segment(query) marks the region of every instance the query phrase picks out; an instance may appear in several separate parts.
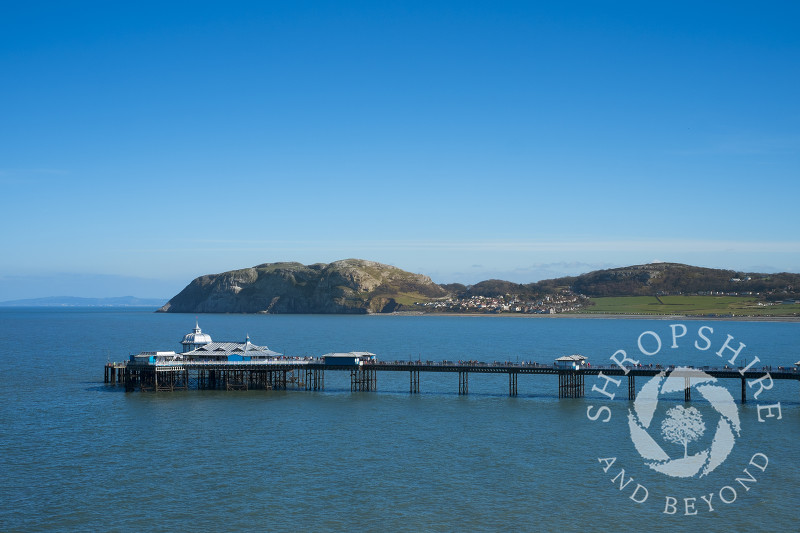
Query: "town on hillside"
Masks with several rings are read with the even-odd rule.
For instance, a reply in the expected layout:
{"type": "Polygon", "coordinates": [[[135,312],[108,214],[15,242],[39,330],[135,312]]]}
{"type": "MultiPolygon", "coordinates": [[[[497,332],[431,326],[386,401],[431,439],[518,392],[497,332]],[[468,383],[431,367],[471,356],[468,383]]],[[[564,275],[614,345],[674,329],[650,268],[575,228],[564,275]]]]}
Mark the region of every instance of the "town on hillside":
{"type": "Polygon", "coordinates": [[[423,303],[415,301],[415,305],[423,308],[428,312],[479,313],[510,313],[533,314],[554,314],[572,312],[588,306],[590,302],[589,298],[574,293],[568,289],[556,294],[544,296],[539,299],[527,300],[515,295],[501,295],[493,297],[481,296],[472,296],[468,298],[451,298],[423,303]]]}

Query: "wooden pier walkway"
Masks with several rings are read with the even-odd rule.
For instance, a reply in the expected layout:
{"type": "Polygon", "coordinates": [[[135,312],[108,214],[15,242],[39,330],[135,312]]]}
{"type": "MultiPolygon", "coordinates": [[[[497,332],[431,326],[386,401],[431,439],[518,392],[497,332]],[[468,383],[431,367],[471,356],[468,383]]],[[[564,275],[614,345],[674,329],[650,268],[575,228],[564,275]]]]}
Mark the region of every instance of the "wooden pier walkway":
{"type": "MultiPolygon", "coordinates": [[[[636,395],[635,377],[649,378],[663,372],[680,377],[680,370],[676,371],[674,366],[664,367],[660,365],[631,367],[607,366],[585,366],[573,369],[534,363],[432,362],[372,362],[359,365],[327,365],[320,360],[286,360],[263,362],[232,361],[226,362],[189,361],[172,364],[136,364],[131,362],[106,364],[104,382],[112,385],[119,384],[125,386],[126,391],[168,391],[198,389],[235,390],[324,390],[326,371],[350,372],[351,391],[376,391],[378,372],[409,372],[409,393],[420,393],[420,373],[458,373],[458,394],[468,394],[470,374],[508,374],[508,395],[518,395],[518,376],[527,374],[554,375],[558,378],[557,390],[559,398],[576,398],[585,396],[585,376],[613,376],[615,380],[626,376],[628,399],[633,400],[636,395]]],[[[747,370],[736,368],[688,367],[718,379],[737,379],[741,381],[741,402],[747,402],[747,381],[763,379],[800,381],[800,371],[795,367],[779,367],[776,371],[769,367],[747,370]]],[[[692,401],[689,380],[697,374],[689,370],[686,376],[685,401],[692,401]]]]}

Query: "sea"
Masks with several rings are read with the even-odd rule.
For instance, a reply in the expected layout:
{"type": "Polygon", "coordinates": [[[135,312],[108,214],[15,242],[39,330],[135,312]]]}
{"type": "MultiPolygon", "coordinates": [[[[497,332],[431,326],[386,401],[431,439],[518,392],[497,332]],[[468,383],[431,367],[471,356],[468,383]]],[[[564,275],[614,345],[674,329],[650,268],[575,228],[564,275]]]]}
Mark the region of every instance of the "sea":
{"type": "MultiPolygon", "coordinates": [[[[627,396],[628,379],[587,376],[583,398],[559,399],[556,376],[519,375],[517,396],[509,397],[508,376],[471,373],[468,395],[458,395],[458,374],[420,374],[420,394],[409,394],[409,373],[378,372],[377,392],[350,392],[349,372],[325,372],[325,390],[132,392],[103,383],[103,365],[142,351],[179,350],[182,337],[198,325],[216,341],[250,341],[293,357],[317,356],[330,352],[371,351],[382,361],[483,361],[552,363],[559,355],[582,354],[595,366],[626,356],[642,365],[743,366],[756,362],[752,369],[793,368],[799,357],[800,323],[710,320],[479,316],[190,315],[156,313],[146,308],[0,308],[0,529],[4,531],[628,531],[796,531],[800,512],[800,382],[792,380],[748,380],[746,404],[740,404],[741,382],[737,379],[716,382],[735,399],[735,445],[711,471],[685,478],[658,472],[633,442],[631,421],[637,407],[627,396]]],[[[701,414],[705,426],[680,442],[668,439],[655,422],[645,428],[671,459],[716,446],[724,417],[695,389],[689,405],[681,393],[665,393],[658,403],[665,412],[691,405],[701,414]]],[[[640,390],[650,378],[639,377],[634,384],[640,390]]]]}

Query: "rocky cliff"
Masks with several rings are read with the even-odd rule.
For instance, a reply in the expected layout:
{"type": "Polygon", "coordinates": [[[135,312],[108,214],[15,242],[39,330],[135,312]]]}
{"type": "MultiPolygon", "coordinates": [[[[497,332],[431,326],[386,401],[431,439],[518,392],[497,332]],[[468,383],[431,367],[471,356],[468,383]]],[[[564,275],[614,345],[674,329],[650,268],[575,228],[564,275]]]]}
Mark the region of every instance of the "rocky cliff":
{"type": "Polygon", "coordinates": [[[213,313],[348,313],[355,314],[392,312],[411,305],[416,301],[447,296],[447,292],[426,276],[410,273],[389,265],[357,259],[348,259],[327,264],[273,263],[217,274],[198,277],[158,311],[160,312],[213,313]]]}

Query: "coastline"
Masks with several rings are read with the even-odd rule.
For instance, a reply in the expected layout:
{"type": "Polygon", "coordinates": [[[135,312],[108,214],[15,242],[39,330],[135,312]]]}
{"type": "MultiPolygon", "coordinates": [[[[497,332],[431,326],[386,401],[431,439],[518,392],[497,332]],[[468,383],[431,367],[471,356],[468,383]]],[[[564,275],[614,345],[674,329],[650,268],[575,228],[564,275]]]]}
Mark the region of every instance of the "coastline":
{"type": "Polygon", "coordinates": [[[457,317],[500,317],[530,319],[578,319],[582,318],[611,320],[616,319],[659,320],[725,321],[738,322],[789,322],[800,323],[800,316],[706,316],[698,315],[632,314],[588,313],[536,314],[508,313],[428,313],[416,311],[398,311],[391,313],[375,313],[371,316],[423,316],[446,317],[450,316],[457,317]]]}

